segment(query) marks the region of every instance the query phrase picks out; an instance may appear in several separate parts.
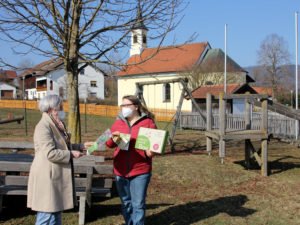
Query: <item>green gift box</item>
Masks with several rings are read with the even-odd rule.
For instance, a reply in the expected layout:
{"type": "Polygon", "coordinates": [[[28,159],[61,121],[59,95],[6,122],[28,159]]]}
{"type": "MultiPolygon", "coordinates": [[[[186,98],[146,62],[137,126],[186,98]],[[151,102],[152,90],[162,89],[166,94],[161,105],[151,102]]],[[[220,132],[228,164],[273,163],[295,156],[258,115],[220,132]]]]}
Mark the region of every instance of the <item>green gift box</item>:
{"type": "Polygon", "coordinates": [[[162,154],[165,150],[165,147],[168,135],[168,132],[164,130],[154,129],[141,127],[139,130],[138,136],[135,144],[135,148],[143,150],[150,150],[154,152],[162,154]]]}

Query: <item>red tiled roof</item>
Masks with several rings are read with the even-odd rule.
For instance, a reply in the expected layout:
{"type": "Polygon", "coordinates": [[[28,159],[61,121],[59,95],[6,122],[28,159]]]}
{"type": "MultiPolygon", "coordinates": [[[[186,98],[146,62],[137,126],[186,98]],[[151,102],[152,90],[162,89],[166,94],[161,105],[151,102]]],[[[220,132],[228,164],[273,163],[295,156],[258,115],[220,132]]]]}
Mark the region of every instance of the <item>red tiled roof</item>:
{"type": "Polygon", "coordinates": [[[41,63],[37,65],[32,68],[28,69],[19,75],[21,76],[25,76],[29,74],[35,73],[35,76],[40,76],[44,75],[48,72],[51,71],[63,63],[62,59],[57,58],[53,58],[53,59],[48,60],[41,63]]]}
{"type": "Polygon", "coordinates": [[[272,96],[272,94],[273,92],[271,87],[264,87],[252,86],[253,89],[259,94],[267,94],[268,96],[272,96]]]}
{"type": "Polygon", "coordinates": [[[10,79],[14,79],[18,76],[17,75],[16,71],[10,70],[0,70],[0,76],[1,78],[10,79]]]}
{"type": "Polygon", "coordinates": [[[211,48],[210,47],[208,42],[204,42],[200,43],[196,43],[177,46],[172,46],[159,48],[148,48],[143,51],[141,55],[135,55],[131,56],[127,62],[128,65],[118,72],[119,76],[131,75],[144,74],[163,73],[170,72],[181,72],[190,69],[197,63],[207,47],[211,48]]]}
{"type": "MultiPolygon", "coordinates": [[[[193,90],[192,93],[193,98],[200,99],[205,99],[207,93],[211,93],[214,96],[219,96],[220,93],[224,91],[224,85],[222,84],[218,84],[220,85],[206,85],[200,86],[200,87],[193,90]]],[[[238,84],[234,83],[236,84],[227,84],[226,87],[226,93],[229,94],[233,94],[237,92],[240,88],[246,85],[251,89],[251,88],[252,87],[247,84],[238,84]]]]}

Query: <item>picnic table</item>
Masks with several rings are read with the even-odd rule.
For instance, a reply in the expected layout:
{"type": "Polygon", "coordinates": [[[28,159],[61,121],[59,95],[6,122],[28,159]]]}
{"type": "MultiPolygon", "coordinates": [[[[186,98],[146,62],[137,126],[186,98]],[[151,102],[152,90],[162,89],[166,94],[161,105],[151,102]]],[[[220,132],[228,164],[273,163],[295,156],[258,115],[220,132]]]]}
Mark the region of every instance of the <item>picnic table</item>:
{"type": "MultiPolygon", "coordinates": [[[[74,167],[75,185],[76,195],[79,199],[79,225],[85,224],[85,214],[92,205],[92,197],[111,197],[112,181],[112,175],[113,165],[104,163],[104,157],[89,155],[74,160],[74,167]],[[88,210],[86,207],[87,204],[88,210]]],[[[10,153],[6,154],[0,154],[0,214],[2,210],[3,196],[6,195],[27,195],[27,186],[30,167],[33,159],[33,155],[16,153],[10,153]]],[[[15,143],[12,148],[18,147],[15,143]]],[[[2,142],[2,146],[0,143],[0,148],[4,146],[2,142]]],[[[5,145],[5,149],[9,146],[5,145]]]]}

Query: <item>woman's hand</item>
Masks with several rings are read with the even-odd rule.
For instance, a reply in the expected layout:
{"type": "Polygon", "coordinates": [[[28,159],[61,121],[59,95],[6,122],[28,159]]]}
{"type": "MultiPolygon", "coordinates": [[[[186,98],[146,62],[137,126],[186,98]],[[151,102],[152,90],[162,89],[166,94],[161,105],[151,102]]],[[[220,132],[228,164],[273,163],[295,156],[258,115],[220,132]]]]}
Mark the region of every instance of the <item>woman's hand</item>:
{"type": "Polygon", "coordinates": [[[147,157],[151,158],[155,156],[155,153],[149,150],[146,150],[145,153],[147,157]]]}
{"type": "Polygon", "coordinates": [[[83,145],[83,149],[80,150],[86,150],[96,142],[85,142],[83,145]]]}
{"type": "Polygon", "coordinates": [[[72,150],[71,153],[73,158],[78,158],[82,156],[83,155],[80,151],[72,150]]]}
{"type": "Polygon", "coordinates": [[[115,143],[119,143],[121,138],[120,137],[120,132],[118,131],[116,131],[112,133],[112,139],[115,143]]]}

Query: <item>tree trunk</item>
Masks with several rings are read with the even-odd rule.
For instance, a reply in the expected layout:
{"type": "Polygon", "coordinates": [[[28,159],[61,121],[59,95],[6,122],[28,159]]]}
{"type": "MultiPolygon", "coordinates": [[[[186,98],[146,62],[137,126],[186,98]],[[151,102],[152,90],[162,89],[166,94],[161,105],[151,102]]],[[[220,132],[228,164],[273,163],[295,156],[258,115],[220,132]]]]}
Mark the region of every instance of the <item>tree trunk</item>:
{"type": "Polygon", "coordinates": [[[73,0],[72,3],[72,12],[73,20],[70,29],[70,34],[67,29],[65,32],[67,43],[64,50],[65,56],[64,60],[65,70],[67,71],[68,81],[68,100],[69,106],[68,125],[68,129],[71,134],[71,143],[81,143],[81,135],[80,112],[79,104],[78,83],[79,85],[78,78],[79,44],[79,37],[78,39],[79,31],[79,24],[82,7],[82,0],[73,0]]]}
{"type": "Polygon", "coordinates": [[[68,103],[69,107],[68,118],[68,130],[71,134],[71,142],[74,143],[80,143],[81,141],[81,135],[80,114],[79,102],[78,89],[78,73],[74,73],[70,71],[67,71],[68,81],[68,103]]]}

